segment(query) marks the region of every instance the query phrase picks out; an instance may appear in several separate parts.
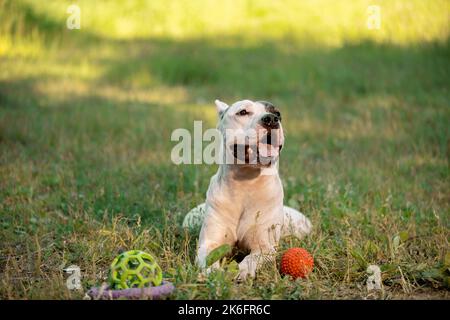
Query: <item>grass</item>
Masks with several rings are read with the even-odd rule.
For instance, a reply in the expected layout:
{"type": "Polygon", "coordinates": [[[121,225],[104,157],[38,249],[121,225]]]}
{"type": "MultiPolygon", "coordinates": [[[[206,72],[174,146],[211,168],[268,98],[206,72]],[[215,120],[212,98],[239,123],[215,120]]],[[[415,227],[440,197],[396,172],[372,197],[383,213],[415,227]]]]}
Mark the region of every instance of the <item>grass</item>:
{"type": "Polygon", "coordinates": [[[110,261],[123,249],[142,249],[156,255],[165,277],[178,287],[171,299],[260,299],[449,298],[450,273],[449,226],[449,150],[450,146],[448,1],[375,1],[382,7],[382,30],[368,30],[365,25],[367,1],[237,1],[233,7],[209,1],[128,1],[127,5],[105,1],[78,1],[82,14],[82,30],[65,29],[67,1],[4,1],[0,1],[0,204],[0,297],[4,299],[80,299],[89,287],[103,283],[110,261]],[[194,263],[197,235],[181,229],[182,218],[194,206],[204,201],[209,179],[217,167],[204,165],[175,166],[170,160],[170,133],[177,128],[193,129],[193,120],[204,120],[203,128],[215,126],[214,98],[230,102],[244,98],[270,100],[282,108],[288,140],[281,159],[281,174],[285,190],[285,202],[305,213],[313,221],[314,233],[304,240],[286,239],[280,244],[279,253],[292,246],[306,247],[315,257],[315,270],[307,280],[292,281],[279,275],[276,264],[265,267],[256,280],[238,284],[232,281],[232,272],[220,272],[203,279],[194,263]],[[370,263],[381,266],[384,289],[379,295],[367,295],[365,270],[370,263]],[[62,268],[72,264],[81,266],[83,291],[68,291],[62,268]]]}

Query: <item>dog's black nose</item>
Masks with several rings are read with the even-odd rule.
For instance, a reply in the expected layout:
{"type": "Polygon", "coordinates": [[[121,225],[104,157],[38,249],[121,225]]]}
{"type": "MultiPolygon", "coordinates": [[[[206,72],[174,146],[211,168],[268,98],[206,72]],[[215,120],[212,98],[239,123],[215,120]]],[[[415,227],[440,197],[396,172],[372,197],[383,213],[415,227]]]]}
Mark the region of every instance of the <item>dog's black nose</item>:
{"type": "Polygon", "coordinates": [[[269,129],[278,129],[279,127],[279,120],[280,120],[278,116],[272,113],[264,115],[261,119],[261,123],[264,128],[269,129]]]}

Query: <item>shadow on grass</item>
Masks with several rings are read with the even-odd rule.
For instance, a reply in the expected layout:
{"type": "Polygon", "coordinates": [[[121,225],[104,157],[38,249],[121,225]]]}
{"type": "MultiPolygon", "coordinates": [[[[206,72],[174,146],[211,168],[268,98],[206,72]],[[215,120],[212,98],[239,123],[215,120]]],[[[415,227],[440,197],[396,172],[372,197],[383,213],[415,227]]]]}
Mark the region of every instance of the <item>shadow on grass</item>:
{"type": "Polygon", "coordinates": [[[117,48],[116,58],[104,62],[105,71],[101,79],[106,82],[111,81],[120,85],[127,85],[140,78],[145,73],[160,83],[167,85],[179,85],[197,88],[205,87],[217,94],[236,97],[263,97],[269,99],[280,97],[310,96],[319,94],[343,96],[358,96],[383,93],[392,94],[407,94],[415,97],[435,91],[439,92],[446,89],[449,78],[449,63],[447,58],[450,52],[448,44],[429,43],[418,46],[402,47],[370,42],[350,43],[341,48],[316,48],[293,42],[261,40],[258,44],[246,44],[246,39],[232,38],[222,39],[198,39],[179,41],[167,39],[147,39],[123,41],[113,41],[113,46],[117,48]]]}
{"type": "Polygon", "coordinates": [[[284,39],[275,40],[228,36],[181,40],[162,38],[116,40],[97,35],[85,30],[68,31],[64,23],[37,12],[29,5],[20,1],[14,2],[5,3],[4,10],[12,16],[16,13],[21,13],[21,18],[11,20],[11,32],[39,33],[56,42],[62,57],[67,57],[69,62],[77,63],[85,59],[103,67],[103,73],[98,75],[100,83],[149,88],[153,85],[184,86],[206,92],[208,101],[214,98],[208,94],[219,94],[225,97],[259,97],[267,99],[305,97],[324,95],[343,97],[387,93],[407,95],[414,97],[447,90],[449,79],[449,59],[450,52],[449,39],[444,43],[427,43],[402,46],[379,44],[366,40],[356,43],[349,43],[340,48],[328,48],[313,44],[310,39],[304,41],[288,35],[284,39]],[[104,55],[102,48],[106,48],[115,54],[104,55]]]}

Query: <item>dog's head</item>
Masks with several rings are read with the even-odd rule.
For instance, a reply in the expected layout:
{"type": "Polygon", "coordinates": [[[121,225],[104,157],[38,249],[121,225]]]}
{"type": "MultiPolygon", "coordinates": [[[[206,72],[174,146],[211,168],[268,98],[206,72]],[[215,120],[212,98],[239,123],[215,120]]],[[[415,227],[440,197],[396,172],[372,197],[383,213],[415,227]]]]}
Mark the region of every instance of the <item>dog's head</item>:
{"type": "Polygon", "coordinates": [[[268,166],[274,164],[278,160],[284,141],[284,136],[281,122],[282,118],[280,112],[271,102],[244,100],[236,102],[230,106],[220,100],[215,101],[217,107],[219,118],[218,129],[222,132],[224,139],[224,147],[226,151],[226,163],[231,164],[235,163],[245,165],[268,166]]]}

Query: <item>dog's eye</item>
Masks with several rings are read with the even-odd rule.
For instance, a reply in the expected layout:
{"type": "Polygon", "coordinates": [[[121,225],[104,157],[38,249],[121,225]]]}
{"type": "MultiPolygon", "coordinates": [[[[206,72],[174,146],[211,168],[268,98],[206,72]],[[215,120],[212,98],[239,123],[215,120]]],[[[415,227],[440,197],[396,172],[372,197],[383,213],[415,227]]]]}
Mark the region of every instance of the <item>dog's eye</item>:
{"type": "Polygon", "coordinates": [[[237,113],[237,115],[244,116],[248,114],[247,110],[244,109],[240,111],[237,113]]]}

